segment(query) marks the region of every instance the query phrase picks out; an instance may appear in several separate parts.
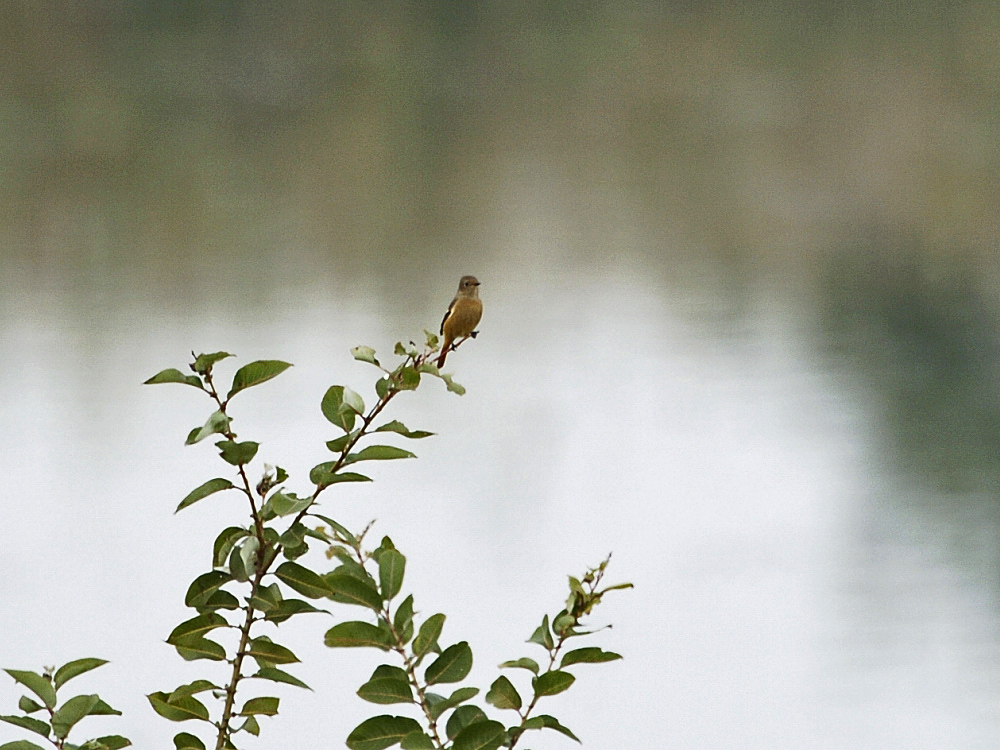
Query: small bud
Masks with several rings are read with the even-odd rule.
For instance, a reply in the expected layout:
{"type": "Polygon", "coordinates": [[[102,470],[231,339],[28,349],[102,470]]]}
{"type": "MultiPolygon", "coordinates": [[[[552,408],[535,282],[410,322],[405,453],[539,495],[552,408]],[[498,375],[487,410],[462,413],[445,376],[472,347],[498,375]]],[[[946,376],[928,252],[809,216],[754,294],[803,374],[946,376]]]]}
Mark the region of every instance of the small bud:
{"type": "Polygon", "coordinates": [[[257,492],[263,498],[275,484],[275,467],[266,463],[264,465],[264,472],[262,477],[256,488],[257,492]]]}

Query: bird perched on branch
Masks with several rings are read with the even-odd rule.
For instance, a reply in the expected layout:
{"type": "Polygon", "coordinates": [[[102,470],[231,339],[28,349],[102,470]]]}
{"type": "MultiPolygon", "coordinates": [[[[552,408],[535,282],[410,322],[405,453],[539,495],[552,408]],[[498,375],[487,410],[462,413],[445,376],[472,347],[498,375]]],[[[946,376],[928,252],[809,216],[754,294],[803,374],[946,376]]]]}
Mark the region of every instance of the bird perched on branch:
{"type": "Polygon", "coordinates": [[[447,355],[451,349],[469,337],[475,337],[478,332],[474,330],[482,317],[483,305],[479,298],[478,287],[480,283],[474,276],[463,276],[460,281],[457,293],[450,305],[443,319],[440,332],[444,339],[440,355],[436,363],[439,368],[444,366],[447,355]]]}

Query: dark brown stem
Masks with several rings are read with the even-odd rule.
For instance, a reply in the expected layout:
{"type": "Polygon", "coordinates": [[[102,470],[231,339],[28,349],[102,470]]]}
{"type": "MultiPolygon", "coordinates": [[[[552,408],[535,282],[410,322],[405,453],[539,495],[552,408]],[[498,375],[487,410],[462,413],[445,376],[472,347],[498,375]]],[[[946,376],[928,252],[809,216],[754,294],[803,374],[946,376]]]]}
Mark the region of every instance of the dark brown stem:
{"type": "MultiPolygon", "coordinates": [[[[255,621],[253,607],[247,604],[245,621],[240,630],[240,642],[233,660],[233,670],[230,682],[226,689],[226,697],[222,715],[218,727],[219,731],[217,739],[216,750],[224,750],[226,743],[230,736],[231,730],[230,724],[235,703],[237,688],[239,682],[242,678],[241,670],[247,651],[252,626],[255,621]]],[[[253,583],[253,590],[256,591],[259,587],[264,572],[258,572],[253,583]]]]}
{"type": "Polygon", "coordinates": [[[408,679],[417,696],[417,703],[425,715],[432,738],[438,748],[443,750],[444,744],[438,733],[437,726],[437,720],[431,711],[431,707],[426,698],[426,686],[421,684],[416,672],[417,664],[417,658],[406,653],[405,643],[402,636],[393,623],[388,603],[383,611],[382,616],[387,624],[395,642],[393,650],[397,652],[403,660],[408,679]]]}
{"type": "MultiPolygon", "coordinates": [[[[248,603],[246,607],[246,616],[243,624],[240,628],[240,641],[233,662],[232,676],[226,690],[226,697],[221,718],[218,724],[219,733],[217,739],[216,750],[224,750],[231,733],[230,723],[232,719],[238,683],[242,678],[242,665],[245,658],[255,617],[255,609],[248,603]]],[[[253,520],[255,536],[258,542],[254,577],[251,590],[251,598],[256,594],[273,558],[265,566],[264,561],[269,556],[264,533],[264,525],[255,501],[251,483],[246,473],[245,466],[240,464],[237,470],[243,485],[239,489],[247,496],[253,520]]],[[[219,411],[225,414],[228,402],[221,399],[215,387],[210,372],[205,375],[208,391],[219,407],[219,411]]],[[[228,440],[235,441],[236,435],[228,426],[222,433],[228,440]]]]}
{"type": "MultiPolygon", "coordinates": [[[[66,739],[52,738],[47,738],[58,750],[62,750],[65,746],[66,739]]],[[[54,715],[55,711],[53,708],[46,706],[45,707],[48,712],[49,716],[49,722],[51,726],[51,720],[54,715]]]]}

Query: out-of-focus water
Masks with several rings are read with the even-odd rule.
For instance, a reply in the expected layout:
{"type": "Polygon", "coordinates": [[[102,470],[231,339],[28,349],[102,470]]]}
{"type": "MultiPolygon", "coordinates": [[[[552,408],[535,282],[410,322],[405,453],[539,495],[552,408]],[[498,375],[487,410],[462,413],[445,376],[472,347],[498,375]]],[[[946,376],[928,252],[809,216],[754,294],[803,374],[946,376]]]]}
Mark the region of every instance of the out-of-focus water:
{"type": "MultiPolygon", "coordinates": [[[[592,748],[995,748],[999,742],[1000,429],[996,183],[1000,5],[928,3],[888,11],[883,5],[715,4],[700,6],[503,4],[128,4],[83,4],[14,3],[0,11],[0,459],[6,478],[0,666],[26,669],[94,654],[114,662],[79,683],[125,711],[123,719],[94,718],[95,734],[120,730],[141,747],[167,747],[177,727],[155,716],[142,695],[213,673],[207,662],[183,663],[162,639],[183,619],[186,584],[207,568],[216,531],[242,520],[240,504],[218,495],[174,517],[177,501],[222,467],[210,446],[182,447],[183,437],[211,411],[192,388],[138,385],[161,368],[183,365],[190,349],[292,361],[294,369],[233,401],[239,435],[263,443],[258,461],[283,465],[300,491],[333,434],[317,408],[327,385],[346,382],[370,399],[372,370],[347,354],[359,342],[381,351],[436,325],[462,273],[478,275],[486,308],[479,338],[448,359],[468,394],[459,399],[434,381],[394,401],[392,417],[439,435],[416,444],[419,460],[376,467],[374,484],[327,491],[324,508],[352,527],[374,519],[408,556],[407,580],[423,613],[448,612],[447,641],[470,640],[477,658],[472,681],[487,688],[500,661],[532,653],[524,639],[563,599],[566,578],[614,551],[610,576],[637,584],[601,605],[595,642],[626,659],[590,668],[547,708],[592,748]]],[[[353,694],[377,663],[372,654],[331,652],[320,644],[328,619],[283,624],[280,635],[305,661],[294,669],[316,692],[281,690],[282,710],[247,747],[335,747],[373,709],[353,694]]],[[[570,746],[555,733],[531,738],[535,750],[570,746]]],[[[12,714],[19,691],[0,683],[1,711],[12,714]]]]}

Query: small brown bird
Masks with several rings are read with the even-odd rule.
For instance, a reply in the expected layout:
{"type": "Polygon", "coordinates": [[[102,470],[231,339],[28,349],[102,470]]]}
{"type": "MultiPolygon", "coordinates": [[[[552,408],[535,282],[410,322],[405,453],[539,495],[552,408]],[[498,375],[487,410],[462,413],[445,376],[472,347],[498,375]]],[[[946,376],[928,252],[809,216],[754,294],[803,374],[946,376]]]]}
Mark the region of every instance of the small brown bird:
{"type": "Polygon", "coordinates": [[[444,337],[443,344],[437,363],[439,368],[444,366],[447,355],[453,346],[469,337],[475,337],[476,333],[475,328],[482,316],[483,306],[478,293],[479,280],[472,276],[463,276],[460,281],[459,288],[442,321],[440,333],[444,337]]]}

